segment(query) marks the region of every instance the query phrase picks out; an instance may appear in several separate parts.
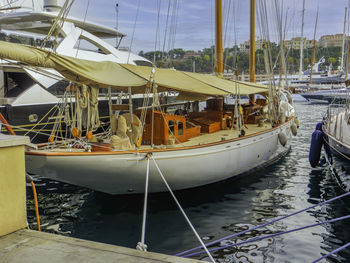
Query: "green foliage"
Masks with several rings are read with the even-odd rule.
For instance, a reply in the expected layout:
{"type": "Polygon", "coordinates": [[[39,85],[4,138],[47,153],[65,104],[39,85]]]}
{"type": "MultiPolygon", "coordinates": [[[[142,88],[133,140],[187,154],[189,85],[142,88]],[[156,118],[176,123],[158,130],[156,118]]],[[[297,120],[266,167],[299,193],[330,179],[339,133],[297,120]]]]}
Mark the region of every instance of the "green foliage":
{"type": "MultiPolygon", "coordinates": [[[[173,67],[178,70],[187,71],[193,71],[193,66],[195,61],[195,72],[210,73],[214,71],[215,57],[215,47],[213,46],[209,48],[205,48],[197,53],[192,50],[185,51],[181,48],[174,49],[164,53],[160,51],[152,52],[146,52],[140,51],[139,55],[153,61],[155,55],[156,66],[163,67],[169,68],[173,67]],[[195,56],[187,56],[191,53],[195,53],[195,56]]],[[[233,70],[238,69],[239,73],[249,73],[249,53],[240,52],[238,46],[224,49],[224,70],[233,70]]],[[[315,62],[319,60],[323,55],[326,59],[326,62],[319,69],[326,69],[330,63],[335,70],[339,65],[341,51],[341,47],[330,47],[328,48],[317,48],[315,55],[315,62]]],[[[299,71],[300,55],[300,51],[292,49],[290,50],[284,50],[285,54],[288,74],[289,73],[293,74],[299,71]]],[[[272,63],[274,67],[274,73],[279,75],[281,66],[280,55],[280,47],[274,43],[270,43],[270,47],[269,52],[272,57],[272,63]]],[[[264,50],[256,50],[256,74],[265,74],[265,69],[264,50]]],[[[312,61],[312,48],[304,49],[304,69],[305,71],[312,61]]]]}

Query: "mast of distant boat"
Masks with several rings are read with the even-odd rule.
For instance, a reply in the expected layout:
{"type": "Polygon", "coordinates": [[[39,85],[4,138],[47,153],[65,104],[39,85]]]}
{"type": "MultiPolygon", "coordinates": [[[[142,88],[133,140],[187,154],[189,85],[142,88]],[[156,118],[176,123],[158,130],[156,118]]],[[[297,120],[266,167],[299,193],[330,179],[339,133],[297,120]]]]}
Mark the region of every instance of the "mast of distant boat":
{"type": "Polygon", "coordinates": [[[301,34],[300,49],[300,57],[299,74],[299,80],[303,79],[302,78],[303,70],[303,57],[304,41],[303,33],[304,29],[304,21],[305,5],[305,0],[303,0],[302,18],[302,20],[301,34]]]}
{"type": "MultiPolygon", "coordinates": [[[[116,25],[115,27],[117,31],[119,26],[119,25],[118,21],[119,23],[119,5],[117,1],[115,8],[116,14],[116,25]]],[[[116,47],[117,49],[119,42],[118,44],[119,40],[118,42],[118,37],[116,37],[116,47]]]]}
{"type": "Polygon", "coordinates": [[[343,32],[342,48],[341,59],[341,64],[340,69],[343,70],[344,70],[344,60],[345,46],[346,30],[346,23],[347,11],[347,7],[345,7],[344,23],[343,32]]]}
{"type": "Polygon", "coordinates": [[[313,42],[313,52],[311,65],[310,74],[309,82],[309,86],[311,85],[312,81],[313,68],[315,59],[316,40],[316,34],[318,19],[318,15],[319,9],[317,9],[315,25],[314,31],[313,42]]]}

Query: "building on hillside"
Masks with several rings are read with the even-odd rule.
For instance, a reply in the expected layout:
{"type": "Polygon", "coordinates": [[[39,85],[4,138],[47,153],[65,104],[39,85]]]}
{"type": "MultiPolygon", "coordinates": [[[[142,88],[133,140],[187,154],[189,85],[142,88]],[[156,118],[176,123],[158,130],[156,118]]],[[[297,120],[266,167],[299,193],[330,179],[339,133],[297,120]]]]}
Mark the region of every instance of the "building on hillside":
{"type": "MultiPolygon", "coordinates": [[[[244,53],[248,53],[250,49],[250,41],[245,41],[244,43],[240,44],[240,51],[244,53]]],[[[263,50],[264,45],[267,41],[263,39],[258,39],[257,41],[256,39],[255,46],[255,50],[263,50]]]]}
{"type": "Polygon", "coordinates": [[[200,52],[188,51],[186,53],[185,51],[184,58],[185,59],[187,59],[193,57],[200,57],[201,55],[201,53],[200,52]]]}
{"type": "MultiPolygon", "coordinates": [[[[332,47],[342,47],[343,43],[343,34],[337,34],[333,35],[325,35],[320,38],[318,42],[318,46],[323,48],[332,47]]],[[[348,42],[350,39],[349,35],[346,39],[348,42]]]]}
{"type": "Polygon", "coordinates": [[[243,42],[245,43],[241,43],[239,48],[240,52],[247,53],[249,52],[250,44],[250,42],[248,41],[243,42]]]}
{"type": "MultiPolygon", "coordinates": [[[[291,49],[300,50],[301,39],[303,38],[299,37],[295,37],[290,40],[287,40],[283,41],[285,48],[291,49]]],[[[304,43],[303,42],[303,47],[307,49],[308,48],[312,48],[313,46],[313,40],[309,40],[304,37],[303,39],[304,43]]]]}

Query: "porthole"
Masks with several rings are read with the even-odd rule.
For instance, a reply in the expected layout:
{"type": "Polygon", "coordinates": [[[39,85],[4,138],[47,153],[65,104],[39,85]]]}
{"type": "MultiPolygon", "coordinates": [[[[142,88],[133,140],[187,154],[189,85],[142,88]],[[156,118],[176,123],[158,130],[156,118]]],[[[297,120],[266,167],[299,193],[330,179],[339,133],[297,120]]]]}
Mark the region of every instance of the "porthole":
{"type": "Polygon", "coordinates": [[[36,114],[31,114],[28,116],[29,122],[33,123],[38,121],[38,115],[36,114]]]}

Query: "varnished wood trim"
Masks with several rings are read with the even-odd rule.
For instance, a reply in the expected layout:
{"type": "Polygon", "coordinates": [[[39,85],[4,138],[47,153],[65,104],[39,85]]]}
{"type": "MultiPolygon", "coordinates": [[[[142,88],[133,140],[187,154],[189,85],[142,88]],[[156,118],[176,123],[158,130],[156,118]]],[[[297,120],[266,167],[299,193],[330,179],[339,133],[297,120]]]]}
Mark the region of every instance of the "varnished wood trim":
{"type": "Polygon", "coordinates": [[[51,156],[86,156],[112,155],[131,154],[142,153],[165,152],[195,149],[202,148],[219,145],[241,140],[253,137],[273,131],[285,126],[293,120],[292,118],[285,123],[276,127],[263,131],[244,136],[245,137],[239,137],[232,139],[226,140],[210,143],[200,145],[196,145],[184,147],[169,148],[161,149],[151,149],[139,150],[117,151],[112,151],[90,152],[48,152],[28,151],[25,153],[28,155],[51,156]]]}
{"type": "Polygon", "coordinates": [[[129,105],[127,104],[113,104],[111,105],[112,109],[112,110],[117,111],[129,111],[129,105]]]}

